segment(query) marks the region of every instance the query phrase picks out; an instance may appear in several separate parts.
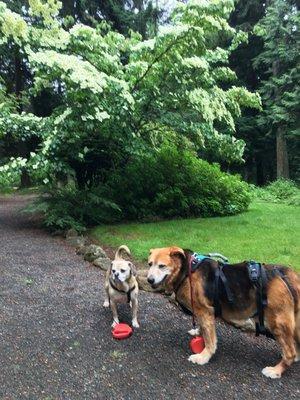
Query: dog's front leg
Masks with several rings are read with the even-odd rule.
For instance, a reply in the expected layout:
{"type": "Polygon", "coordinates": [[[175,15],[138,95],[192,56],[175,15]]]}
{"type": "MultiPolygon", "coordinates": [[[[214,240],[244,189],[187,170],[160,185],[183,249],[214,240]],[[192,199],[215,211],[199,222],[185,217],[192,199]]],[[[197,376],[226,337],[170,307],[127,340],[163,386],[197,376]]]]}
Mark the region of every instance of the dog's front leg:
{"type": "Polygon", "coordinates": [[[113,316],[113,320],[112,327],[113,327],[117,324],[119,323],[118,313],[117,309],[117,305],[111,298],[110,303],[110,304],[113,316]]]}
{"type": "Polygon", "coordinates": [[[103,307],[108,308],[110,304],[109,287],[108,281],[109,277],[109,271],[107,271],[106,273],[105,288],[104,286],[105,290],[105,297],[103,305],[103,307]]]}
{"type": "Polygon", "coordinates": [[[205,342],[205,347],[203,351],[198,354],[194,354],[189,357],[189,361],[201,365],[208,363],[210,359],[216,351],[217,345],[217,340],[215,324],[215,320],[214,313],[206,309],[200,309],[195,312],[197,319],[199,325],[205,342]]]}
{"type": "Polygon", "coordinates": [[[103,305],[104,308],[108,308],[110,304],[109,295],[108,289],[109,288],[105,287],[105,297],[103,305]]]}
{"type": "Polygon", "coordinates": [[[138,305],[138,299],[136,298],[132,298],[131,303],[132,301],[132,326],[136,328],[139,328],[139,324],[137,319],[138,305]]]}

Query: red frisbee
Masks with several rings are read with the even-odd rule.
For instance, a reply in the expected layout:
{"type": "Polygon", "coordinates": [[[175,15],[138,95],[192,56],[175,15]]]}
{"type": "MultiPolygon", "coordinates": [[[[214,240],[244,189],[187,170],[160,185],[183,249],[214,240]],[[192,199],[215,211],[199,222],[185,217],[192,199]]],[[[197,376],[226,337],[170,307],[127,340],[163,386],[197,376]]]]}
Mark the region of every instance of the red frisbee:
{"type": "Polygon", "coordinates": [[[116,339],[120,340],[128,338],[132,335],[133,331],[133,330],[128,324],[124,323],[118,323],[120,324],[116,324],[114,328],[112,330],[112,336],[116,339]]]}
{"type": "Polygon", "coordinates": [[[192,338],[189,343],[191,351],[196,354],[199,353],[200,353],[204,350],[205,346],[204,338],[200,336],[195,336],[197,337],[192,338]]]}

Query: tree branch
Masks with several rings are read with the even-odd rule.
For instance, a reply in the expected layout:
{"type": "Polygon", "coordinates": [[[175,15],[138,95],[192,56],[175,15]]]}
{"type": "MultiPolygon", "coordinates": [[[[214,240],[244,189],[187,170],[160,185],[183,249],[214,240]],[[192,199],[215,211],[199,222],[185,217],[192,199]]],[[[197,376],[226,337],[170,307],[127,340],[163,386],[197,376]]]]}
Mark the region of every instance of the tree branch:
{"type": "Polygon", "coordinates": [[[165,50],[156,57],[154,59],[143,74],[142,75],[135,83],[132,90],[134,92],[138,87],[140,83],[146,76],[150,71],[154,65],[155,64],[166,54],[171,50],[173,46],[177,44],[178,42],[186,37],[190,31],[190,28],[184,35],[180,37],[176,40],[169,44],[165,50]]]}

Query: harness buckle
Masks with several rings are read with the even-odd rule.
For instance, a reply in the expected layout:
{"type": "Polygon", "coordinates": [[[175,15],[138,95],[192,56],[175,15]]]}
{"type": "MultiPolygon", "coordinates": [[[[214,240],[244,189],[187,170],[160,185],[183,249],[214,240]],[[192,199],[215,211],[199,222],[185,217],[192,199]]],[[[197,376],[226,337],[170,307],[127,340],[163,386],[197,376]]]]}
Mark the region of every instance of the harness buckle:
{"type": "Polygon", "coordinates": [[[193,255],[191,262],[191,267],[192,271],[194,271],[199,263],[199,262],[193,255]]]}
{"type": "Polygon", "coordinates": [[[249,276],[251,281],[254,283],[257,283],[260,277],[260,264],[259,264],[254,261],[250,261],[248,265],[249,276]]]}
{"type": "Polygon", "coordinates": [[[191,268],[192,272],[195,272],[196,270],[203,261],[208,258],[210,258],[205,255],[204,255],[197,253],[193,253],[193,255],[191,257],[191,268]]]}

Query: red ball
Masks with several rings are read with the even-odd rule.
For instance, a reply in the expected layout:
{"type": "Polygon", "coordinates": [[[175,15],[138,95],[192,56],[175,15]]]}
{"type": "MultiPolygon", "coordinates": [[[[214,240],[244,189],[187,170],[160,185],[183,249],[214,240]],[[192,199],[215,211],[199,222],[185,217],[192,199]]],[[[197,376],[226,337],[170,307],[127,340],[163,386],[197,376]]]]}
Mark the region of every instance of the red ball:
{"type": "Polygon", "coordinates": [[[192,338],[189,343],[191,351],[196,354],[199,353],[200,353],[204,350],[205,346],[204,338],[200,336],[195,336],[197,337],[192,338]]]}
{"type": "Polygon", "coordinates": [[[120,340],[128,338],[132,335],[133,331],[133,330],[128,324],[124,323],[118,323],[120,324],[116,324],[114,328],[112,330],[112,336],[116,339],[120,340]]]}

